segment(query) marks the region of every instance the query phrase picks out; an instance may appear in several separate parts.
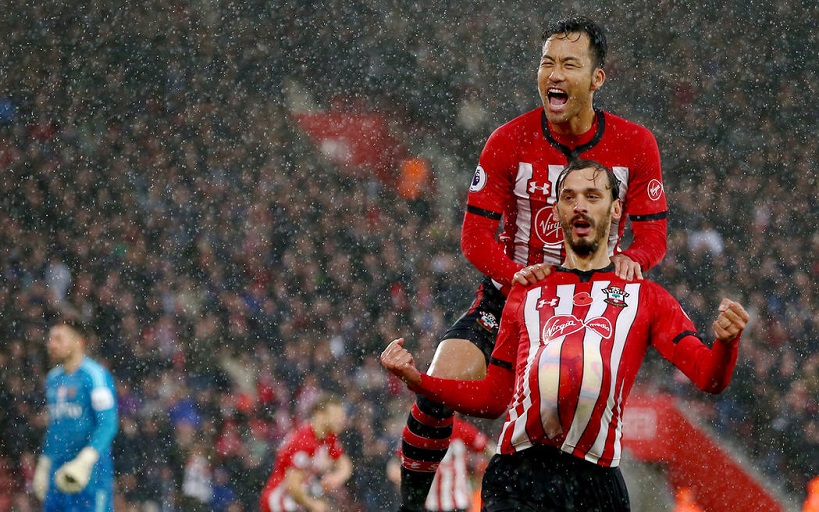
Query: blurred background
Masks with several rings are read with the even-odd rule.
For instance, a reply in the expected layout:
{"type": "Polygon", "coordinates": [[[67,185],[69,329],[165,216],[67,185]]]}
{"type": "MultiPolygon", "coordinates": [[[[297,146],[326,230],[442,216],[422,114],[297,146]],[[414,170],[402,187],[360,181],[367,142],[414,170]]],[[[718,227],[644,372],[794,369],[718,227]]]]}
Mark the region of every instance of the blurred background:
{"type": "MultiPolygon", "coordinates": [[[[52,319],[63,310],[78,313],[93,329],[90,352],[110,368],[118,381],[121,427],[115,442],[118,510],[254,510],[278,444],[323,388],[344,394],[353,418],[343,439],[356,468],[339,510],[391,510],[396,499],[385,473],[413,397],[382,370],[376,358],[389,339],[404,335],[424,368],[444,328],[471,302],[479,277],[459,252],[459,234],[466,192],[482,146],[494,127],[539,105],[535,81],[542,31],[547,22],[579,11],[606,27],[610,46],[606,85],[596,96],[597,105],[648,127],[658,137],[670,210],[668,255],[648,276],[669,288],[708,339],[717,303],[723,295],[741,301],[751,314],[733,384],[720,396],[700,393],[668,363],[650,353],[639,386],[653,393],[668,394],[787,507],[804,501],[809,480],[819,475],[819,183],[816,3],[808,0],[699,2],[625,0],[621,2],[407,2],[392,0],[304,2],[210,1],[135,2],[7,0],[0,22],[0,459],[0,510],[37,510],[29,487],[44,428],[45,335],[52,319]],[[183,490],[198,456],[208,460],[205,493],[183,490]]],[[[643,464],[630,473],[632,494],[638,497],[643,464]]],[[[490,436],[497,433],[496,424],[483,423],[490,436]]]]}

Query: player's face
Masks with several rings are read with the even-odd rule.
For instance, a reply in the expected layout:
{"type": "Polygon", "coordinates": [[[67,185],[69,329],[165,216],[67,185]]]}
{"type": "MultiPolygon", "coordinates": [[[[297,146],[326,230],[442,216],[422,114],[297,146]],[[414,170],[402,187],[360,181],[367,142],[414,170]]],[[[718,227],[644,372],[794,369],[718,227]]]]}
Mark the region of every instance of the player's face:
{"type": "Polygon", "coordinates": [[[589,168],[573,171],[566,176],[554,208],[556,219],[560,222],[564,237],[571,249],[578,255],[585,256],[595,253],[601,246],[606,247],[612,218],[620,218],[620,203],[612,199],[608,178],[605,173],[589,168]]]}
{"type": "Polygon", "coordinates": [[[55,364],[62,364],[71,359],[82,347],[80,337],[70,328],[64,325],[57,325],[50,330],[47,342],[47,348],[49,356],[55,364]]]}
{"type": "Polygon", "coordinates": [[[330,404],[327,408],[326,412],[327,416],[327,421],[330,429],[334,434],[338,434],[343,431],[346,425],[346,413],[342,404],[330,404]]]}
{"type": "Polygon", "coordinates": [[[593,92],[602,86],[605,76],[602,69],[594,67],[591,54],[589,37],[585,34],[572,33],[568,34],[557,34],[547,39],[544,44],[537,78],[539,91],[547,117],[552,124],[562,125],[577,117],[581,111],[591,111],[593,92]]]}

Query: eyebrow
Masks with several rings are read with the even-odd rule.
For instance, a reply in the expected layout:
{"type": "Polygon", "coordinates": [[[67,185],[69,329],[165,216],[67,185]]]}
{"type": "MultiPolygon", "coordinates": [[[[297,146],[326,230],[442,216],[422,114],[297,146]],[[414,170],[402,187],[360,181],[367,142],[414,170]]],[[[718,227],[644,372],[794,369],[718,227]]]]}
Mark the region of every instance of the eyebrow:
{"type": "Polygon", "coordinates": [[[565,191],[570,191],[574,193],[582,192],[583,193],[596,192],[604,195],[606,191],[610,189],[603,189],[596,187],[587,187],[579,189],[575,189],[570,187],[563,187],[560,191],[558,195],[562,195],[565,191]]]}
{"type": "Polygon", "coordinates": [[[557,59],[546,53],[541,54],[541,62],[545,59],[553,60],[559,60],[564,62],[569,61],[573,61],[582,62],[582,58],[578,56],[572,55],[567,56],[562,58],[563,59],[557,59]]]}

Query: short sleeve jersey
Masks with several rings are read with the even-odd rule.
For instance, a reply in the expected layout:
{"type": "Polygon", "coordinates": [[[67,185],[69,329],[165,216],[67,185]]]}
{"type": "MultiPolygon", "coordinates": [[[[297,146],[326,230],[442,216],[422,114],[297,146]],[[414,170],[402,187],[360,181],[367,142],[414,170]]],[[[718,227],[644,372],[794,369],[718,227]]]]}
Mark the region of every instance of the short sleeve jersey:
{"type": "Polygon", "coordinates": [[[310,424],[304,423],[285,438],[277,452],[272,472],[263,490],[261,499],[263,510],[280,511],[289,510],[299,510],[282,485],[288,469],[293,468],[304,472],[308,483],[331,469],[332,463],[346,453],[336,434],[329,434],[321,439],[317,438],[310,424]]]}

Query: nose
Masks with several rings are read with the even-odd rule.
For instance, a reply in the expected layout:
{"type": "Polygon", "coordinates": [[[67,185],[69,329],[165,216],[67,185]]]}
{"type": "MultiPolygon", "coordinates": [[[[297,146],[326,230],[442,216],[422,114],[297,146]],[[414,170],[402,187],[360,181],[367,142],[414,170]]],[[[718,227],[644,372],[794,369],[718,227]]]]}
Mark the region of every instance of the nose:
{"type": "Polygon", "coordinates": [[[573,208],[574,212],[580,213],[584,213],[588,211],[588,202],[581,196],[577,196],[574,203],[573,208]]]}

